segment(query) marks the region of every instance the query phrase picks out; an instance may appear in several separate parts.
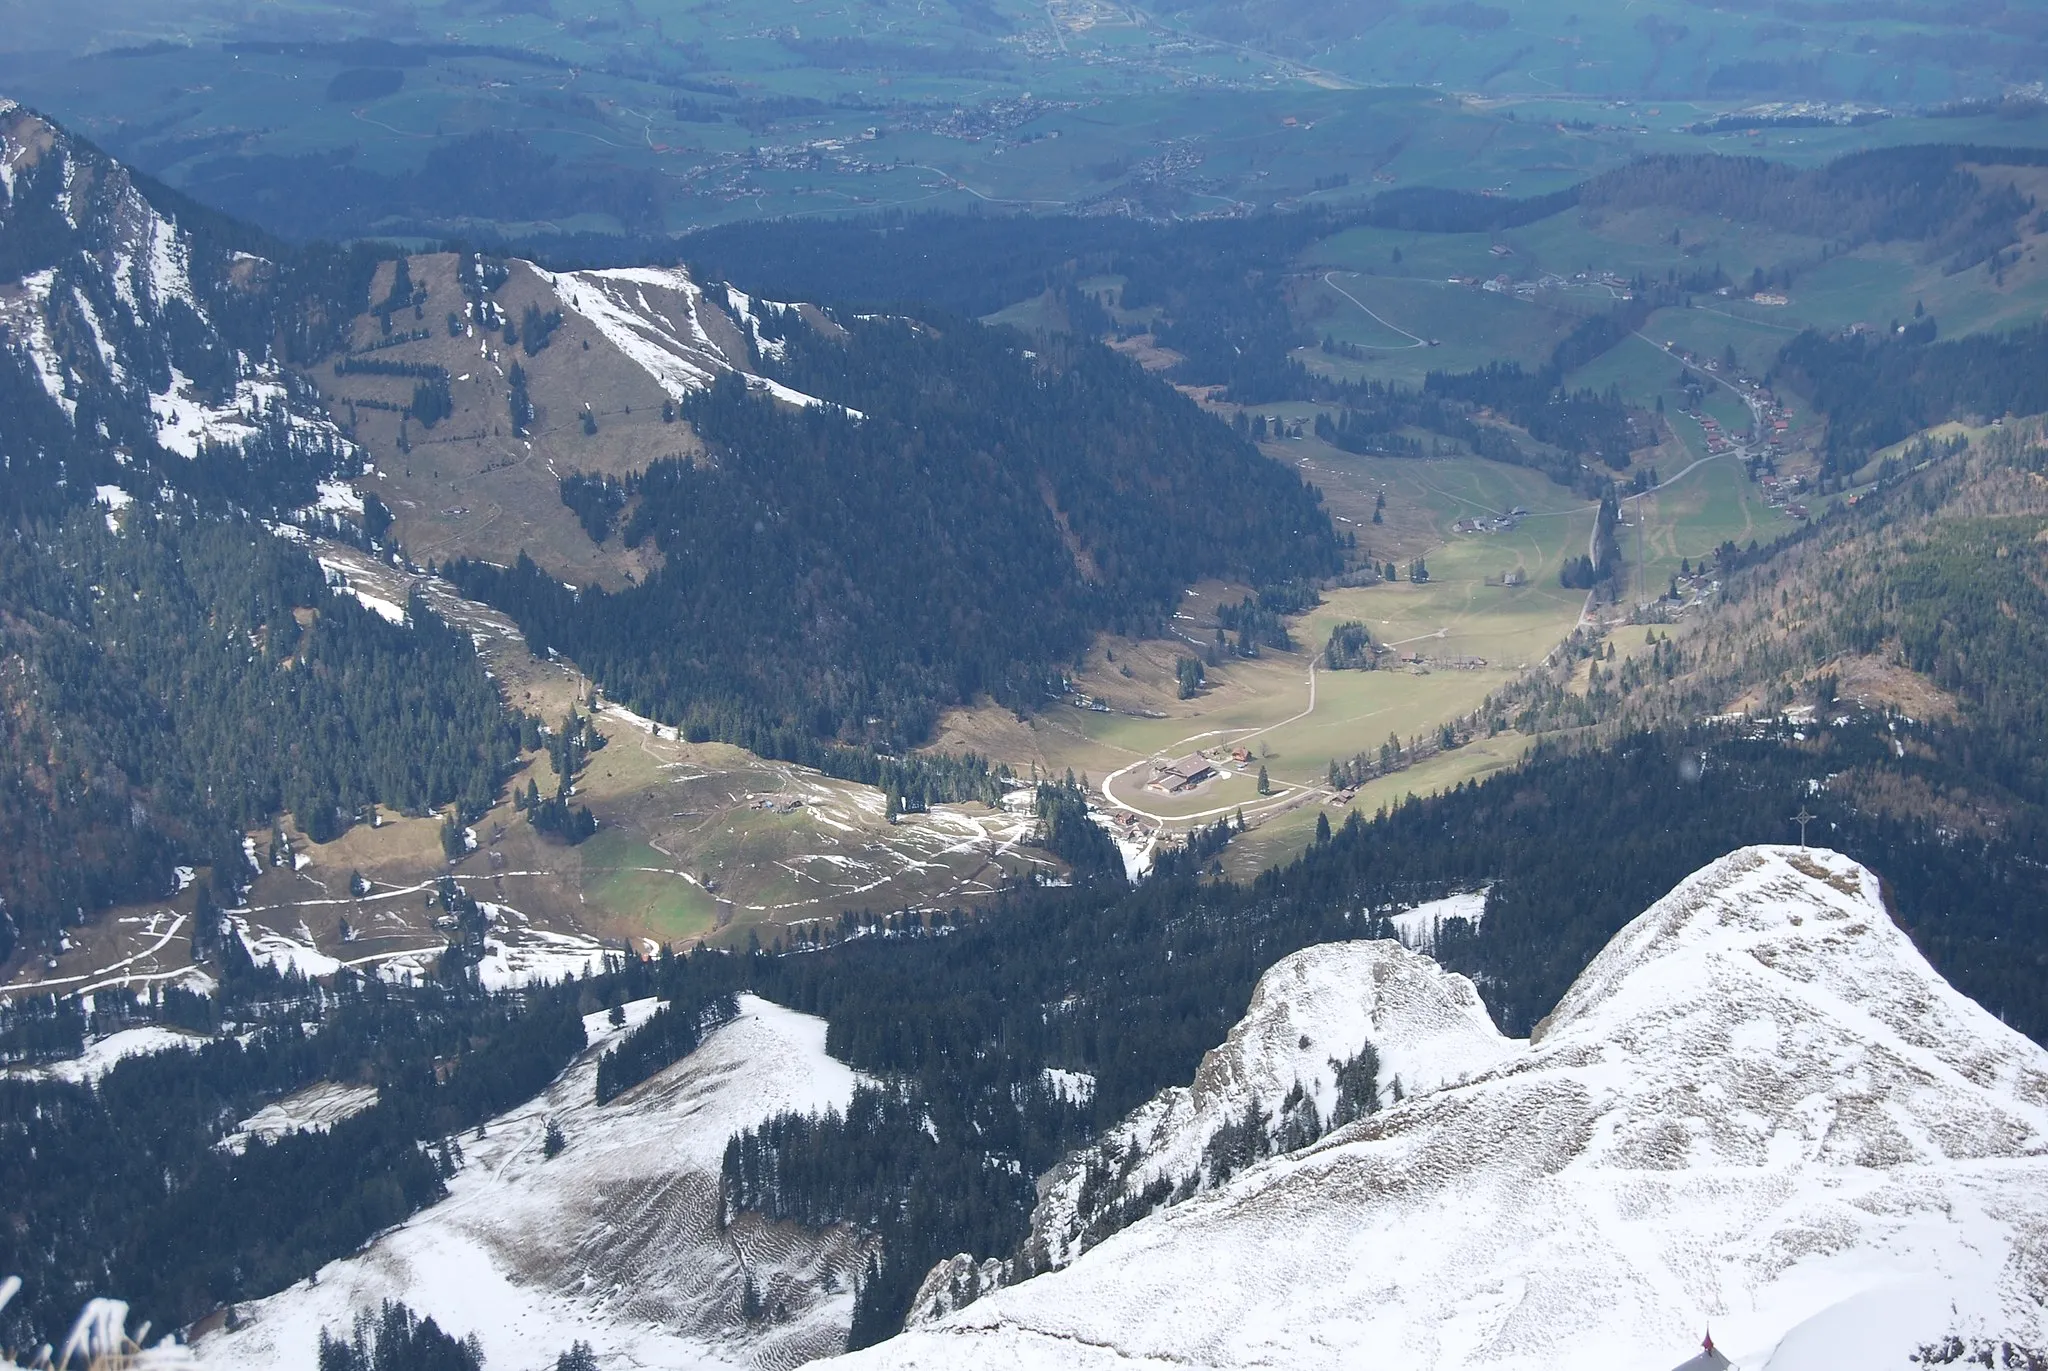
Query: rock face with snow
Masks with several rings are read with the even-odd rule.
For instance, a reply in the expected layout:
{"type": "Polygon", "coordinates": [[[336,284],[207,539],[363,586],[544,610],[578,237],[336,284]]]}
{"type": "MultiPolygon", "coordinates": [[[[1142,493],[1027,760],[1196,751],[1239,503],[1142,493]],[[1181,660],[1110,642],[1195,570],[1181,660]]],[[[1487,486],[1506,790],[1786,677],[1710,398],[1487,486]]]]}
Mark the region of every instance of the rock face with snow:
{"type": "Polygon", "coordinates": [[[778,1112],[846,1107],[858,1078],[824,1053],[824,1022],[742,995],[739,1019],[718,1029],[689,1057],[601,1107],[594,1102],[595,1059],[609,1039],[647,1016],[655,1002],[636,1003],[619,1029],[598,1013],[585,1021],[594,1046],[540,1098],[488,1123],[483,1137],[460,1139],[466,1155],[446,1199],[320,1272],[316,1281],[239,1308],[238,1328],[203,1337],[193,1347],[200,1366],[236,1371],[293,1371],[311,1365],[321,1328],[346,1329],[357,1311],[396,1298],[459,1335],[475,1332],[493,1371],[545,1371],[577,1339],[590,1342],[604,1367],[793,1366],[843,1349],[863,1250],[850,1230],[809,1231],[750,1218],[719,1228],[719,1169],[728,1137],[778,1112]],[[545,1157],[541,1141],[550,1118],[562,1128],[568,1146],[556,1157],[545,1157]]]}
{"type": "MultiPolygon", "coordinates": [[[[2048,1055],[1946,985],[1887,916],[1873,874],[1838,854],[1789,848],[1744,848],[1697,873],[1617,935],[1526,1045],[1495,1039],[1492,1067],[1438,1085],[1130,1226],[1060,1270],[1012,1286],[855,1358],[873,1367],[1201,1365],[1408,1368],[1670,1368],[1697,1347],[1704,1326],[1740,1367],[1806,1371],[1851,1346],[1865,1371],[1907,1370],[1915,1350],[1950,1336],[2048,1340],[2048,1055]]],[[[1389,1004],[1375,1021],[1395,1061],[1404,1011],[1389,1004]]]]}
{"type": "Polygon", "coordinates": [[[1262,976],[1245,1015],[1223,1044],[1205,1055],[1191,1086],[1170,1088],[1138,1109],[1091,1147],[1072,1156],[1042,1181],[1029,1236],[1017,1261],[979,1265],[960,1257],[931,1274],[913,1308],[912,1323],[927,1322],[967,1302],[969,1296],[1030,1274],[1066,1266],[1090,1246],[1146,1214],[1216,1186],[1254,1157],[1297,1149],[1397,1094],[1432,1089],[1491,1070],[1516,1049],[1495,1030],[1471,982],[1391,940],[1315,946],[1284,959],[1262,976]]]}
{"type": "Polygon", "coordinates": [[[313,388],[277,364],[254,306],[273,283],[274,264],[210,238],[202,244],[173,212],[153,202],[121,166],[14,102],[0,99],[0,396],[0,444],[19,462],[32,456],[68,468],[60,473],[78,484],[100,484],[102,504],[123,505],[122,490],[147,496],[160,484],[185,485],[190,463],[211,448],[233,452],[260,446],[268,463],[287,462],[315,479],[353,462],[354,452],[327,418],[313,388]]]}

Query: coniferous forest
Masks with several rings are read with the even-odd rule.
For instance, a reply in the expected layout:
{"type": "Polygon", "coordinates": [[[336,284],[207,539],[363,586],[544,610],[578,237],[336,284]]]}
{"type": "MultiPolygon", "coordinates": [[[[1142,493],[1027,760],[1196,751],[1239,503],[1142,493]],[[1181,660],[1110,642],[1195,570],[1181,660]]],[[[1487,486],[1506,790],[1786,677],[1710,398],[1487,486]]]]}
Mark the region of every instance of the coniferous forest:
{"type": "Polygon", "coordinates": [[[985,694],[1023,709],[1057,692],[1063,673],[1097,630],[1156,633],[1188,582],[1215,574],[1266,585],[1337,571],[1338,544],[1316,492],[1124,360],[1096,346],[1055,339],[1034,342],[972,324],[854,320],[842,341],[806,327],[791,330],[772,375],[833,405],[793,411],[726,379],[682,407],[717,459],[659,461],[637,478],[621,535],[628,545],[650,542],[666,558],[660,571],[624,591],[571,590],[527,560],[508,568],[458,561],[445,571],[465,593],[511,612],[536,649],[553,649],[579,662],[637,710],[768,755],[808,761],[824,743],[901,749],[923,740],[941,708],[985,694]]]}
{"type": "Polygon", "coordinates": [[[174,863],[239,870],[243,832],[287,812],[315,842],[330,839],[374,805],[414,814],[453,804],[473,813],[489,806],[519,748],[519,733],[465,635],[446,627],[415,598],[401,627],[328,587],[322,570],[304,551],[253,521],[155,514],[138,505],[117,534],[93,512],[0,544],[0,646],[14,667],[0,682],[11,724],[0,737],[6,771],[0,782],[0,877],[0,956],[16,931],[40,941],[87,910],[127,897],[167,894],[174,863]]]}

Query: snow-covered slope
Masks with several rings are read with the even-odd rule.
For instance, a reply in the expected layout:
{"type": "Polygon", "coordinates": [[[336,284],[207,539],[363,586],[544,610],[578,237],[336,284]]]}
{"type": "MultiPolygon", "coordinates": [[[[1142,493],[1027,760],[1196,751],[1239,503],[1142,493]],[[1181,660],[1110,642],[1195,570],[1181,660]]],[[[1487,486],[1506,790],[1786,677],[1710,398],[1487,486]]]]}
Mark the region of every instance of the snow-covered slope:
{"type": "Polygon", "coordinates": [[[740,374],[750,386],[793,404],[809,406],[826,403],[754,371],[751,353],[763,358],[779,357],[783,345],[763,332],[763,315],[794,314],[797,307],[756,300],[729,286],[709,295],[683,268],[617,268],[553,274],[519,263],[537,272],[551,286],[564,309],[585,319],[626,358],[650,375],[676,400],[707,387],[720,375],[740,374]]]}
{"type": "MultiPolygon", "coordinates": [[[[239,1309],[240,1327],[200,1339],[195,1348],[200,1365],[230,1371],[309,1367],[321,1328],[345,1328],[357,1310],[396,1298],[458,1334],[477,1333],[492,1371],[539,1371],[579,1338],[592,1343],[603,1367],[792,1366],[843,1348],[862,1253],[848,1232],[813,1233],[746,1220],[721,1233],[717,1226],[719,1167],[728,1137],[780,1111],[845,1108],[856,1084],[856,1073],[824,1054],[824,1022],[742,995],[738,1020],[716,1031],[687,1059],[603,1107],[594,1104],[595,1059],[615,1030],[600,1013],[585,1022],[594,1046],[541,1098],[489,1123],[484,1138],[462,1138],[466,1156],[447,1199],[297,1287],[239,1309]],[[542,1155],[543,1132],[552,1117],[567,1135],[567,1148],[551,1160],[542,1155]],[[766,1313],[750,1325],[739,1313],[749,1279],[766,1313]]],[[[651,1000],[631,1007],[628,1027],[654,1009],[651,1000]]]]}
{"type": "Polygon", "coordinates": [[[1205,1055],[1191,1086],[1169,1088],[1045,1178],[1019,1262],[984,1265],[971,1276],[960,1258],[933,1273],[913,1310],[913,1322],[925,1322],[963,1302],[958,1282],[983,1288],[1067,1265],[1094,1243],[1150,1211],[1216,1185],[1247,1157],[1299,1147],[1360,1112],[1361,1100],[1344,1100],[1340,1080],[1349,1065],[1353,1096],[1369,1085],[1374,1100],[1460,1081],[1490,1070],[1518,1049],[1496,1031],[1470,981],[1391,941],[1337,943],[1307,949],[1282,960],[1263,976],[1242,1019],[1222,1045],[1205,1055]],[[1355,1063],[1370,1045],[1378,1070],[1358,1074],[1355,1063]]]}
{"type": "Polygon", "coordinates": [[[16,1066],[0,1070],[0,1078],[11,1076],[26,1079],[49,1079],[89,1084],[97,1081],[121,1061],[131,1057],[173,1050],[195,1050],[206,1042],[206,1038],[155,1025],[145,1025],[119,1030],[87,1043],[79,1056],[32,1067],[16,1066]]]}
{"type": "MultiPolygon", "coordinates": [[[[0,244],[20,274],[0,280],[0,350],[13,354],[60,417],[89,447],[116,450],[120,466],[137,469],[122,482],[147,498],[156,488],[140,471],[166,458],[159,478],[178,485],[187,464],[209,447],[238,449],[260,441],[276,456],[290,452],[320,473],[354,460],[351,446],[328,420],[311,387],[288,374],[264,348],[237,348],[217,317],[223,295],[251,296],[270,278],[273,265],[247,253],[213,261],[205,274],[197,267],[193,235],[140,190],[125,168],[12,101],[0,99],[0,244]]],[[[40,415],[0,412],[0,443],[46,456],[52,429],[40,415]]]]}
{"type": "Polygon", "coordinates": [[[1706,867],[1629,925],[1585,972],[1526,1049],[1502,1041],[1493,1071],[1420,1094],[1133,1225],[1060,1270],[1013,1286],[852,1359],[864,1367],[1227,1366],[1422,1368],[1669,1368],[1687,1358],[1706,1326],[1741,1367],[1793,1371],[1834,1364],[1853,1333],[1860,1371],[1907,1371],[1915,1349],[1950,1335],[1994,1335],[2040,1347],[2048,1331],[2048,1055],[1946,985],[1888,918],[1873,874],[1833,852],[1751,847],[1706,867]]]}

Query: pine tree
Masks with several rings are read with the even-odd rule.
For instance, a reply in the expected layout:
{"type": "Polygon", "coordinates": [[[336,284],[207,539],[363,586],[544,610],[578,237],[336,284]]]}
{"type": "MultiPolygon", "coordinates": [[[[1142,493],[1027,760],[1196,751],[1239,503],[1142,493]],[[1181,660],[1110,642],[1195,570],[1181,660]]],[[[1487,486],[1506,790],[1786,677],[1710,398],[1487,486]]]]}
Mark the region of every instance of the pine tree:
{"type": "Polygon", "coordinates": [[[544,1157],[551,1159],[564,1150],[567,1144],[566,1136],[557,1121],[551,1118],[546,1123],[543,1141],[543,1149],[544,1157]]]}
{"type": "Polygon", "coordinates": [[[1257,779],[1257,793],[1263,796],[1271,794],[1270,778],[1266,767],[1261,764],[1257,779]]]}

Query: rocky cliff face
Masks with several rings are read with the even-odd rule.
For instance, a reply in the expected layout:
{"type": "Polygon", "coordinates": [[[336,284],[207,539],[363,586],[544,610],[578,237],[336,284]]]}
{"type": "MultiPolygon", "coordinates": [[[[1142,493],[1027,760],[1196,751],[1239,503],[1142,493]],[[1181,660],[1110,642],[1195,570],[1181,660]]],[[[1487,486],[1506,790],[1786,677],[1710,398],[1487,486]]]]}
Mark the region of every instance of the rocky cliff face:
{"type": "MultiPolygon", "coordinates": [[[[1920,1346],[1989,1336],[2040,1346],[2048,1312],[2048,1055],[1947,986],[1888,917],[1870,872],[1836,853],[1751,847],[1704,868],[1622,931],[1525,1046],[1492,1037],[1391,954],[1383,960],[1405,994],[1313,995],[1293,1017],[1272,1014],[1273,993],[1295,973],[1282,963],[1232,1042],[1247,1066],[1284,1025],[1299,1040],[1384,1040],[1383,1063],[1401,1060],[1401,1043],[1432,1044],[1438,1080],[1302,1149],[1255,1163],[1223,1185],[1140,1220],[1054,1273],[1028,1279],[859,1356],[872,1366],[1358,1365],[1379,1368],[1673,1366],[1695,1347],[1705,1325],[1740,1366],[1808,1367],[1857,1339],[1861,1366],[1907,1368],[1920,1346]]],[[[1203,1067],[1212,1095],[1227,1076],[1228,1044],[1203,1067]]],[[[1198,1128],[1165,1134],[1164,1152],[1183,1157],[1198,1128]]]]}
{"type": "Polygon", "coordinates": [[[102,490],[102,502],[118,505],[168,487],[261,510],[312,500],[319,479],[357,469],[356,453],[328,421],[313,387],[281,366],[277,351],[296,330],[319,329],[323,307],[304,293],[304,281],[282,285],[277,264],[246,248],[235,228],[158,192],[159,205],[121,165],[14,102],[0,99],[0,435],[0,499],[38,507],[68,492],[102,490]]]}

